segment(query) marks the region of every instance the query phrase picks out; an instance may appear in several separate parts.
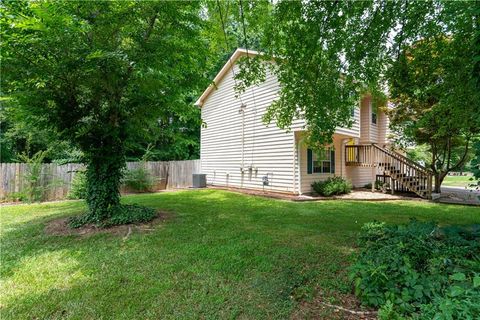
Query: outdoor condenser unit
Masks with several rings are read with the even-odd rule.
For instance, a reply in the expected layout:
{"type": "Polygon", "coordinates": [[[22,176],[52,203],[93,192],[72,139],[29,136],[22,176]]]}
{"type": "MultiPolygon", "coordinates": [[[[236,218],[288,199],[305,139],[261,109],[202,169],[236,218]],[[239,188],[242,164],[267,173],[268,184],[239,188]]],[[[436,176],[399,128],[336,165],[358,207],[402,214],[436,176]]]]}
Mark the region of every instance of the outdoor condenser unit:
{"type": "Polygon", "coordinates": [[[205,188],[206,186],[206,174],[193,174],[193,188],[205,188]]]}

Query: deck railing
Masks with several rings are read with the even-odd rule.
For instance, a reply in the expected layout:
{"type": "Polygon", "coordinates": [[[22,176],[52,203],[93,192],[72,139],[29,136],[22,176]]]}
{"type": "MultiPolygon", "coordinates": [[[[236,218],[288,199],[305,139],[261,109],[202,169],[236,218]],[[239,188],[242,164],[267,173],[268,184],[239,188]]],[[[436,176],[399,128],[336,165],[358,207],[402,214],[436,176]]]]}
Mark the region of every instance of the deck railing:
{"type": "Polygon", "coordinates": [[[358,166],[377,167],[382,168],[389,173],[392,178],[399,181],[410,190],[424,197],[431,198],[432,186],[432,175],[427,168],[394,151],[383,148],[375,144],[367,144],[363,145],[349,145],[345,146],[345,162],[347,166],[358,166]]]}

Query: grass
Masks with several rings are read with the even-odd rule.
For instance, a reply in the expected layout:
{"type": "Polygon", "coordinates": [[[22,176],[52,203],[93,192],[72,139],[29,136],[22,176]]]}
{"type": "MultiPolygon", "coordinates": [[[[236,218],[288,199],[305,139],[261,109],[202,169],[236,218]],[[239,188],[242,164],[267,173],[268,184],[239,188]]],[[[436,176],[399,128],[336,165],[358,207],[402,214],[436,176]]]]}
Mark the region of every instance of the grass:
{"type": "Polygon", "coordinates": [[[480,223],[480,208],[437,204],[416,201],[372,202],[333,201],[298,203],[255,197],[215,190],[193,191],[127,196],[122,200],[126,203],[137,203],[169,211],[174,217],[150,233],[133,232],[126,240],[122,235],[98,234],[87,237],[45,235],[44,224],[55,218],[77,215],[84,210],[84,203],[79,201],[1,207],[1,289],[0,318],[5,319],[173,319],[198,318],[287,319],[301,302],[310,300],[319,291],[334,293],[348,293],[351,287],[346,278],[346,267],[350,262],[357,235],[362,224],[375,219],[392,223],[403,223],[414,217],[420,220],[436,220],[443,224],[480,223]]]}
{"type": "Polygon", "coordinates": [[[470,180],[473,176],[446,176],[442,184],[442,186],[449,187],[447,186],[456,187],[466,187],[470,184],[474,184],[474,181],[470,180]]]}

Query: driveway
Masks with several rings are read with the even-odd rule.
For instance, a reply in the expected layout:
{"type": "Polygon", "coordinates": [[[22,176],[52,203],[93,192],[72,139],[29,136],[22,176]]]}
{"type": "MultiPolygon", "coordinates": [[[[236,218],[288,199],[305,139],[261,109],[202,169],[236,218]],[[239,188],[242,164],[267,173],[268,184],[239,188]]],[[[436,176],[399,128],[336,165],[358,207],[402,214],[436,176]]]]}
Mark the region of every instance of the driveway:
{"type": "Polygon", "coordinates": [[[463,187],[441,187],[441,192],[440,197],[436,200],[440,202],[451,203],[467,204],[480,205],[480,190],[467,189],[463,187]]]}

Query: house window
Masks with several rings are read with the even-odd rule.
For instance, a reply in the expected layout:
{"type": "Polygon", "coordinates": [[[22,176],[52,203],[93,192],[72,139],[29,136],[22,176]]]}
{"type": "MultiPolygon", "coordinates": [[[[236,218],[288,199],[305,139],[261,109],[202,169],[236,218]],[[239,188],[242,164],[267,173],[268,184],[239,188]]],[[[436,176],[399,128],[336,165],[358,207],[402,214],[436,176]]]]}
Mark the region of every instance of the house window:
{"type": "Polygon", "coordinates": [[[377,110],[376,108],[372,106],[372,111],[371,118],[372,124],[377,124],[377,110]]]}
{"type": "Polygon", "coordinates": [[[307,170],[308,174],[317,173],[335,173],[335,153],[333,148],[326,148],[318,151],[314,151],[310,149],[307,150],[307,170]]]}
{"type": "Polygon", "coordinates": [[[352,108],[351,111],[351,117],[354,118],[355,116],[355,108],[352,108]]]}

